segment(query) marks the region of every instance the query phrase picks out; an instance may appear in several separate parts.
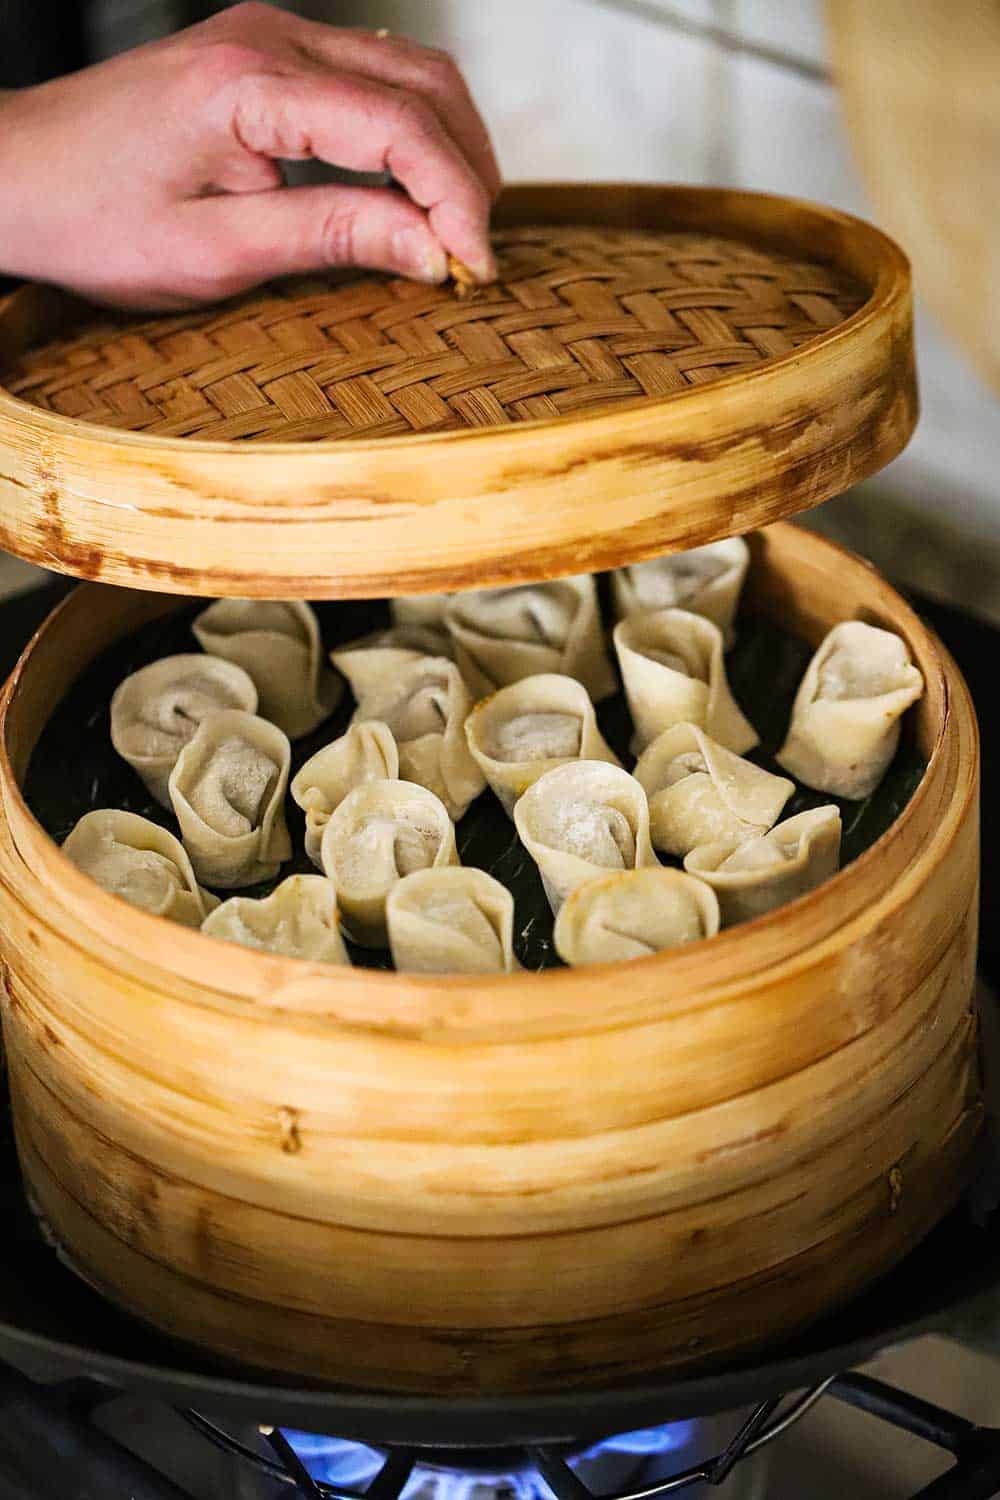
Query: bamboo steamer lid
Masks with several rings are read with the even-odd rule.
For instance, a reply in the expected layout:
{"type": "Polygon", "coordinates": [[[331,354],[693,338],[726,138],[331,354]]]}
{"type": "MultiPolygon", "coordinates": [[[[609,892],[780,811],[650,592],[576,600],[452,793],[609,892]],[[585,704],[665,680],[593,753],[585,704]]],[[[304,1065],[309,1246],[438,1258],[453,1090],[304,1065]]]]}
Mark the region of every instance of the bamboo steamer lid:
{"type": "Polygon", "coordinates": [[[312,598],[433,592],[594,570],[740,533],[819,503],[882,467],[904,447],[916,420],[909,270],[898,248],[872,227],[834,211],[774,197],[705,188],[563,185],[511,188],[496,212],[499,283],[468,296],[462,286],[431,288],[385,277],[331,275],[281,283],[212,309],[146,320],[112,318],[41,287],[23,287],[0,305],[0,545],[26,559],[75,575],[171,593],[312,598]]]}

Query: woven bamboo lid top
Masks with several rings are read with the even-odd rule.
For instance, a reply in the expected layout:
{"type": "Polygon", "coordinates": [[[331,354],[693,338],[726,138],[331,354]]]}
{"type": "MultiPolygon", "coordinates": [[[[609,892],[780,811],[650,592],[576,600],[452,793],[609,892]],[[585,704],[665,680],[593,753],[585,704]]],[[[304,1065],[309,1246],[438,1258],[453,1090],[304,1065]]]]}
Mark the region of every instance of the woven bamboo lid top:
{"type": "Polygon", "coordinates": [[[494,214],[501,280],[471,294],[376,276],[329,276],[281,283],[216,308],[140,321],[81,309],[47,288],[27,286],[0,303],[0,547],[47,566],[118,584],[191,594],[316,598],[448,591],[602,569],[753,529],[820,502],[880,468],[904,446],[916,418],[909,273],[903,254],[876,229],[834,211],[764,195],[683,187],[545,184],[508,189],[494,214]]]}
{"type": "Polygon", "coordinates": [[[12,395],[66,417],[151,435],[236,441],[380,438],[557,418],[703,385],[795,350],[857,310],[866,299],[866,289],[837,270],[715,234],[582,227],[522,227],[499,233],[499,282],[463,298],[454,286],[434,288],[380,277],[296,279],[207,312],[142,321],[93,323],[75,336],[27,351],[2,378],[12,395]]]}

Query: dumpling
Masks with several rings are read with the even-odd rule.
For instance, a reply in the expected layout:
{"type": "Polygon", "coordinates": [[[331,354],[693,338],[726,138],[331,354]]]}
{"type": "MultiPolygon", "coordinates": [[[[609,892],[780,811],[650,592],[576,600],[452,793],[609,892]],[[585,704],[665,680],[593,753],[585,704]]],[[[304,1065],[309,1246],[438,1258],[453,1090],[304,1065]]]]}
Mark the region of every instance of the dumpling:
{"type": "Polygon", "coordinates": [[[200,927],[207,914],[217,905],[217,898],[199,888],[188,856],[180,842],[171,833],[151,821],[129,812],[104,808],[84,815],[63,843],[63,852],[77,867],[105,889],[141,909],[192,928],[200,927]]]}
{"type": "Polygon", "coordinates": [[[599,701],[616,690],[614,674],[605,649],[594,577],[586,575],[551,582],[472,592],[454,597],[445,617],[455,644],[456,660],[474,697],[482,698],[498,688],[540,673],[560,673],[580,680],[594,701],[599,701]]]}
{"type": "Polygon", "coordinates": [[[536,780],[515,805],[514,820],[519,837],[537,865],[553,913],[557,914],[564,899],[580,884],[610,870],[626,870],[659,864],[650,843],[648,807],[645,792],[635,779],[619,767],[595,760],[574,760],[552,769],[536,780]]]}
{"type": "Polygon", "coordinates": [[[339,930],[334,889],[323,876],[293,875],[282,882],[266,898],[233,897],[218,906],[202,924],[202,931],[211,936],[257,950],[326,964],[349,965],[350,961],[339,930]]]}
{"type": "Polygon", "coordinates": [[[556,674],[540,674],[505,687],[480,703],[466,720],[466,734],[471,753],[508,814],[512,814],[515,802],[539,777],[556,766],[572,759],[601,760],[617,766],[619,761],[600,734],[592,701],[583,685],[574,678],[556,674]]]}
{"type": "Polygon", "coordinates": [[[774,827],[769,833],[743,842],[730,841],[708,844],[692,850],[684,860],[684,869],[712,886],[718,898],[723,927],[767,913],[814,889],[835,874],[839,866],[841,819],[837,806],[829,805],[797,814],[774,827]]]}
{"type": "Polygon", "coordinates": [[[256,714],[258,699],[256,687],[247,673],[236,664],[211,655],[193,653],[164,657],[130,675],[120,684],[111,701],[111,738],[115,751],[133,767],[157,802],[170,808],[168,779],[181,749],[192,738],[205,715],[229,707],[256,714]]]}
{"type": "Polygon", "coordinates": [[[400,648],[387,647],[334,651],[332,660],[348,679],[358,705],[352,721],[379,720],[389,726],[398,747],[400,778],[422,784],[442,799],[452,819],[461,819],[471,801],[485,789],[486,781],[469,750],[463,727],[473,704],[456,664],[443,658],[426,657],[400,648]]]}
{"type": "Polygon", "coordinates": [[[403,877],[415,871],[458,864],[454,826],[442,801],[421,785],[400,779],[365,783],[349,793],[332,814],[323,837],[321,852],[323,869],[336,890],[342,919],[350,938],[365,947],[387,946],[386,900],[391,889],[403,877]]]}
{"type": "Polygon", "coordinates": [[[651,839],[656,849],[681,858],[699,844],[728,840],[744,840],[765,833],[772,827],[795,788],[792,781],[772,774],[719,745],[695,724],[681,723],[663,732],[647,747],[632,773],[644,788],[649,802],[651,839]]]}
{"type": "Polygon", "coordinates": [[[576,966],[645,957],[668,948],[714,936],[719,930],[719,905],[713,890],[701,881],[674,869],[654,868],[614,873],[586,882],[571,893],[557,916],[554,932],[555,949],[567,965],[576,966]]]}
{"type": "Polygon", "coordinates": [[[734,619],[750,562],[749,548],[742,538],[734,537],[617,570],[612,575],[612,588],[616,617],[621,618],[665,608],[681,608],[709,619],[720,628],[727,643],[732,639],[734,619]]]}
{"type": "Polygon", "coordinates": [[[757,734],[736,703],[729,688],[723,657],[723,640],[719,627],[698,615],[680,609],[667,609],[653,613],[637,615],[619,623],[614,632],[614,640],[634,727],[634,749],[642,752],[662,731],[684,721],[696,724],[722,745],[740,756],[758,744],[757,734]]]}
{"type": "Polygon", "coordinates": [[[293,852],[283,810],[290,765],[289,739],[272,722],[230,709],[206,716],[194,737],[180,753],[169,782],[170,797],[184,844],[199,879],[206,885],[224,889],[244,887],[273,877],[293,852]]]}
{"type": "Polygon", "coordinates": [[[796,696],[787,737],[778,757],[779,763],[806,786],[848,799],[859,800],[873,793],[891,763],[899,742],[901,714],[922,695],[924,686],[922,674],[912,663],[905,642],[894,633],[857,621],[847,621],[833,627],[813,656],[796,696]]]}
{"type": "Polygon", "coordinates": [[[397,778],[399,773],[399,755],[392,732],[384,723],[374,720],[353,723],[346,733],[319,751],[304,764],[290,784],[292,798],[306,815],[305,845],[308,858],[321,869],[321,842],[330,816],[350,790],[366,782],[397,778]]]}
{"type": "Polygon", "coordinates": [[[244,667],[258,688],[260,715],[278,726],[292,740],[310,733],[333,712],[342,694],[343,684],[324,667],[318,621],[310,605],[299,601],[272,601],[224,599],[215,602],[195,618],[192,629],[202,649],[244,667]]]}
{"type": "Polygon", "coordinates": [[[514,898],[508,889],[484,871],[475,868],[441,867],[418,871],[403,878],[390,890],[386,904],[389,945],[398,972],[489,974],[511,972],[520,966],[513,952],[514,898]]]}
{"type": "Polygon", "coordinates": [[[444,628],[444,618],[451,596],[444,594],[432,594],[430,595],[394,598],[390,600],[390,610],[394,624],[401,626],[417,625],[444,628]]]}

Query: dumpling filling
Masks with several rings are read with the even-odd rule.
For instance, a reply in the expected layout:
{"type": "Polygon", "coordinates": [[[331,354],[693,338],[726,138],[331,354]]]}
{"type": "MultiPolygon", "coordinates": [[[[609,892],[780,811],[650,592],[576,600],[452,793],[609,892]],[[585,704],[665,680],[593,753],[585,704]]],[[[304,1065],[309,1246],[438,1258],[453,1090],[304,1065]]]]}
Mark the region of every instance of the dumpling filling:
{"type": "Polygon", "coordinates": [[[500,971],[504,966],[504,956],[501,941],[494,925],[476,902],[467,895],[438,893],[424,899],[419,906],[419,914],[426,919],[450,930],[460,933],[482,953],[485,964],[500,971]]]}
{"type": "Polygon", "coordinates": [[[232,694],[228,694],[220,683],[202,675],[192,675],[186,678],[180,678],[162,691],[145,700],[140,706],[136,723],[127,729],[124,739],[140,741],[142,753],[149,755],[168,755],[178,750],[192,738],[205,715],[226,707],[240,708],[244,705],[232,694]]]}
{"type": "Polygon", "coordinates": [[[381,890],[396,880],[416,871],[430,868],[435,862],[441,839],[440,830],[427,824],[404,822],[389,816],[374,814],[364,818],[346,840],[337,858],[338,876],[340,882],[358,891],[381,890]]]}
{"type": "Polygon", "coordinates": [[[635,866],[636,842],[633,830],[627,818],[619,809],[583,800],[567,800],[551,811],[550,830],[554,845],[594,865],[609,869],[627,869],[635,866]]]}
{"type": "Polygon", "coordinates": [[[703,555],[694,552],[631,566],[629,571],[632,583],[641,606],[650,610],[672,607],[682,607],[705,587],[730,569],[732,563],[716,555],[703,555]]]}

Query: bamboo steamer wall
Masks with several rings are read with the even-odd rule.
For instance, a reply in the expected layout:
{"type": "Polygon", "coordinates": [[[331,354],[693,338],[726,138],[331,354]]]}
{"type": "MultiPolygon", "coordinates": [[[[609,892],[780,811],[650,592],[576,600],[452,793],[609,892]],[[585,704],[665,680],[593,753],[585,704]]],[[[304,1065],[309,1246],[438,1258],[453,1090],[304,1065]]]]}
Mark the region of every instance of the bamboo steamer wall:
{"type": "Polygon", "coordinates": [[[928,682],[915,727],[929,769],[903,815],[873,848],[822,888],[781,911],[705,943],[628,965],[480,980],[331,970],[234,948],[148,917],[100,890],[71,866],[28,812],[19,790],[37,736],[67,686],[105,646],[177,602],[88,584],[69,599],[31,646],[4,694],[0,903],[6,955],[4,1025],[19,1150],[30,1191],[79,1270],[112,1299],[167,1332],[243,1363],[377,1388],[466,1392],[594,1383],[653,1366],[694,1367],[758,1346],[800,1327],[891,1268],[953,1205],[966,1183],[982,1115],[973,993],[978,857],[976,725],[966,689],[946,651],[868,565],[784,524],[756,537],[750,603],[815,642],[835,620],[860,616],[901,632],[928,682]]]}

